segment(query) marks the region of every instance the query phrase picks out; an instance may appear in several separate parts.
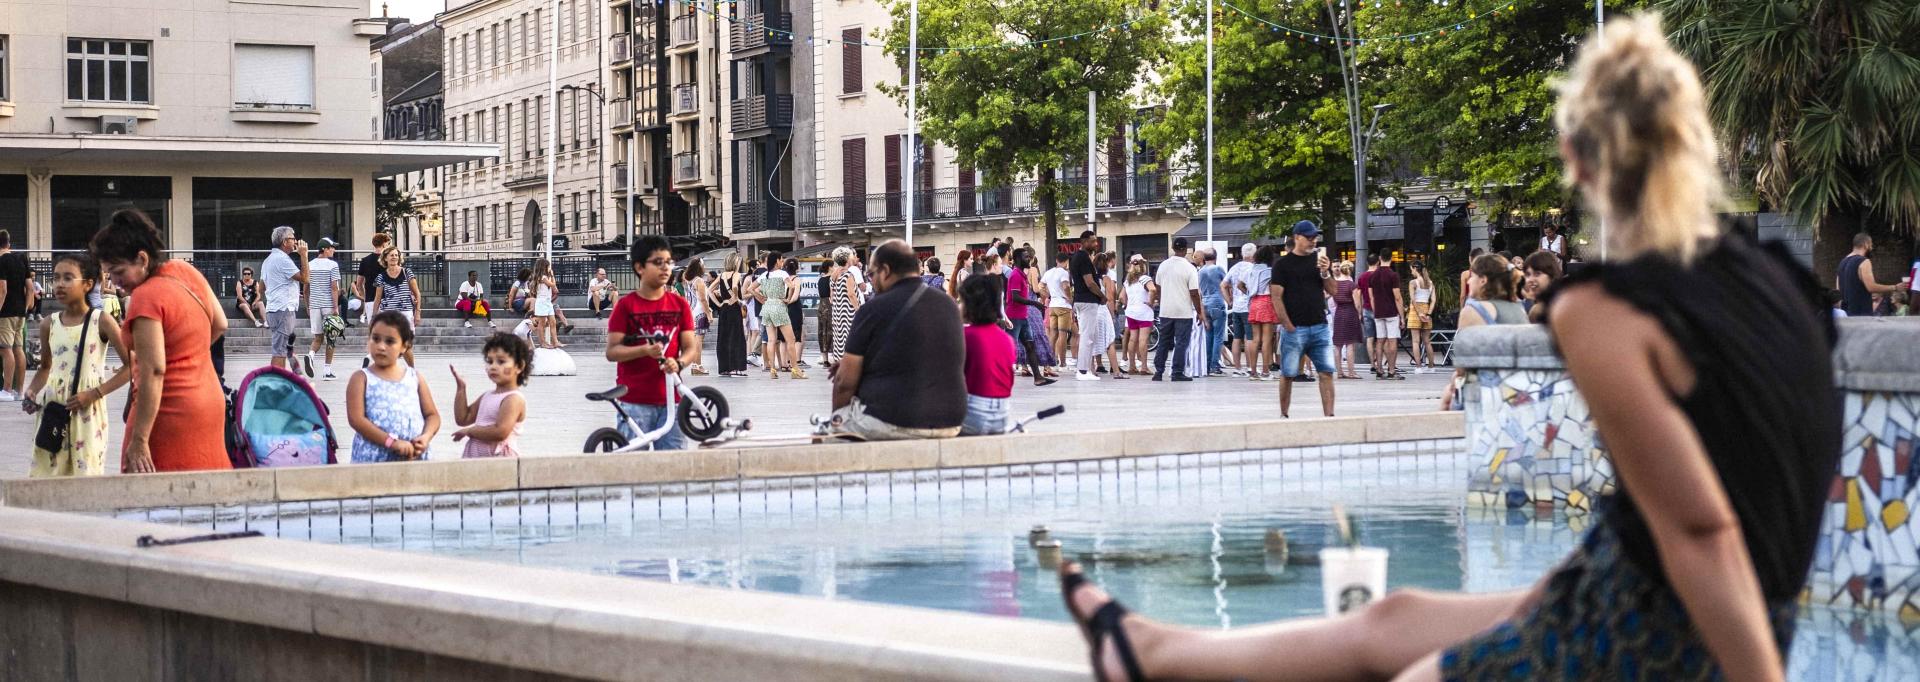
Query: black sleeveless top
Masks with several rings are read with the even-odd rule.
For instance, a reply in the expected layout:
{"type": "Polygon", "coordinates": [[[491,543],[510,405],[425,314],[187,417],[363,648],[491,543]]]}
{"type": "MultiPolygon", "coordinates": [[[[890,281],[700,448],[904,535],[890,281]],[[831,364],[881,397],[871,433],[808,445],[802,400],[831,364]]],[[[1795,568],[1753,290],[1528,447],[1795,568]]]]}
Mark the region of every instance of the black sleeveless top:
{"type": "MultiPolygon", "coordinates": [[[[1643,257],[1625,263],[1588,266],[1547,292],[1543,299],[1549,306],[1557,293],[1579,283],[1596,282],[1609,294],[1657,320],[1695,370],[1697,384],[1689,395],[1671,397],[1693,424],[1736,514],[1765,597],[1774,604],[1798,597],[1812,562],[1819,527],[1840,452],[1842,405],[1835,383],[1830,353],[1837,334],[1813,276],[1775,245],[1760,246],[1750,237],[1731,233],[1708,245],[1693,266],[1683,267],[1664,257],[1643,257]]],[[[1628,558],[1648,575],[1666,580],[1651,532],[1623,481],[1616,478],[1617,492],[1601,502],[1598,523],[1610,524],[1620,536],[1628,558]]]]}

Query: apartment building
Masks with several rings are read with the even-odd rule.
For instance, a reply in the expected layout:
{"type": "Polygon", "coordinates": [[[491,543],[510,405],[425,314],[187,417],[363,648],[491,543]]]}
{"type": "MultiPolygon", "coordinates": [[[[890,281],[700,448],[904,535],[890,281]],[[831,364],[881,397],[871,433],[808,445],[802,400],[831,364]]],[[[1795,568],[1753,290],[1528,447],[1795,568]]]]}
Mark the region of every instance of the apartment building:
{"type": "MultiPolygon", "coordinates": [[[[370,54],[375,78],[371,89],[379,115],[373,126],[373,138],[386,140],[445,140],[443,75],[444,33],[435,19],[417,25],[406,19],[391,19],[387,35],[372,41],[370,54]]],[[[381,178],[376,183],[376,202],[405,198],[407,211],[388,217],[387,229],[402,252],[442,250],[445,246],[441,183],[447,166],[436,166],[381,178]]]]}
{"type": "Polygon", "coordinates": [[[328,236],[349,245],[365,245],[374,231],[374,177],[493,155],[493,146],[421,140],[369,141],[368,122],[374,118],[364,60],[371,39],[385,33],[384,20],[363,18],[365,3],[346,0],[236,0],[214,3],[197,0],[48,0],[0,5],[0,226],[11,230],[15,246],[34,250],[82,248],[113,210],[141,207],[158,222],[171,249],[204,257],[217,250],[264,250],[273,227],[291,224],[309,241],[328,236]]]}
{"type": "Polygon", "coordinates": [[[578,249],[604,242],[617,233],[603,211],[609,183],[603,158],[602,55],[604,16],[597,0],[473,0],[442,13],[437,20],[444,37],[445,135],[455,141],[496,143],[502,151],[497,158],[460,163],[442,173],[441,240],[447,250],[494,253],[542,251],[543,222],[551,219],[555,250],[578,249]],[[549,91],[549,62],[557,54],[558,97],[549,91]],[[548,193],[548,150],[555,152],[551,202],[548,193]],[[558,17],[557,41],[550,37],[550,22],[558,17]],[[557,115],[557,126],[550,126],[549,114],[557,115]]]}
{"type": "Polygon", "coordinates": [[[735,87],[728,55],[733,38],[730,14],[738,8],[714,9],[711,2],[697,6],[676,2],[613,0],[606,9],[610,21],[608,74],[610,93],[606,107],[610,120],[609,178],[613,212],[629,217],[635,234],[664,234],[679,251],[688,254],[726,245],[728,203],[723,179],[731,174],[726,130],[735,87]]]}
{"type": "MultiPolygon", "coordinates": [[[[798,101],[793,163],[797,229],[805,244],[836,243],[866,244],[904,235],[906,172],[913,154],[906,146],[908,119],[904,106],[877,88],[881,82],[902,83],[902,69],[877,45],[891,18],[885,6],[874,0],[809,1],[793,49],[805,77],[794,79],[798,101]]],[[[1072,248],[1073,237],[1086,227],[1084,203],[1064,201],[1059,234],[1046,235],[1031,177],[1003,186],[988,186],[982,173],[956,164],[954,151],[921,139],[914,188],[914,245],[924,255],[937,255],[948,261],[961,248],[982,249],[996,237],[1010,237],[1050,253],[1057,245],[1072,248]]],[[[1096,221],[1112,247],[1157,258],[1166,253],[1172,235],[1189,224],[1184,192],[1151,149],[1139,142],[1138,130],[1156,111],[1148,107],[1124,126],[1100,136],[1095,182],[1096,221]]],[[[1061,168],[1054,177],[1080,188],[1088,184],[1085,166],[1061,168]]]]}

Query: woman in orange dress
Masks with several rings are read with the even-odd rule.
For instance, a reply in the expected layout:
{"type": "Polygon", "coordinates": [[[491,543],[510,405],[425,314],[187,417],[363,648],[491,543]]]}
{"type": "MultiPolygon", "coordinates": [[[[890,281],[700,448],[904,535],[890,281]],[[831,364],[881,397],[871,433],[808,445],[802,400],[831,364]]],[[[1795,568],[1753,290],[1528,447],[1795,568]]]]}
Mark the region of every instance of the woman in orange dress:
{"type": "Polygon", "coordinates": [[[169,260],[161,253],[161,237],[150,219],[138,210],[126,209],[117,212],[92,240],[91,249],[109,278],[131,296],[121,327],[133,350],[134,384],[123,442],[122,471],[129,473],[231,469],[224,442],[225,403],[209,350],[214,340],[224,334],[228,325],[224,311],[205,277],[189,263],[169,260]]]}

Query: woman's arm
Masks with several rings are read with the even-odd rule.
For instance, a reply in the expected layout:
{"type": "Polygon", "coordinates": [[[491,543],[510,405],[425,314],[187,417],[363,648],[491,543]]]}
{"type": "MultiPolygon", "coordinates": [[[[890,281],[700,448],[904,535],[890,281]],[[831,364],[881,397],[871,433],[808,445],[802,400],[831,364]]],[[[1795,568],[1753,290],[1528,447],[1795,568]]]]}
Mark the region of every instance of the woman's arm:
{"type": "Polygon", "coordinates": [[[1775,646],[1764,597],[1736,514],[1694,428],[1680,408],[1664,396],[1691,392],[1696,378],[1672,340],[1652,318],[1590,285],[1567,291],[1556,305],[1552,329],[1564,352],[1569,373],[1588,402],[1594,422],[1607,441],[1611,459],[1650,528],[1663,571],[1708,648],[1730,680],[1784,680],[1782,658],[1775,646]]]}
{"type": "MultiPolygon", "coordinates": [[[[408,276],[408,284],[412,294],[413,308],[411,312],[411,320],[414,327],[418,327],[421,320],[420,315],[420,311],[422,299],[417,277],[408,276]]],[[[423,389],[426,383],[422,382],[423,389]]]]}
{"type": "Polygon", "coordinates": [[[141,386],[137,393],[124,435],[123,470],[136,473],[154,471],[149,440],[165,390],[165,377],[167,370],[166,342],[162,325],[158,319],[143,317],[132,320],[134,357],[138,360],[141,386]]]}
{"type": "Polygon", "coordinates": [[[524,416],[525,404],[522,396],[514,393],[501,400],[495,424],[490,426],[470,426],[471,421],[461,423],[464,427],[453,434],[455,441],[466,438],[497,442],[507,439],[524,416]]]}

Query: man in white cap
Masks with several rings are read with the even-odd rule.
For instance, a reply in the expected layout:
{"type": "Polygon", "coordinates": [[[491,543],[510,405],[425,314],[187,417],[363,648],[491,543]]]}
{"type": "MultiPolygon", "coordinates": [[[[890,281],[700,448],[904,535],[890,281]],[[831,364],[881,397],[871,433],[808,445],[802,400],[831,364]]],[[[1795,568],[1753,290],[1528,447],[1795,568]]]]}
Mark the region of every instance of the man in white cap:
{"type": "Polygon", "coordinates": [[[271,239],[274,248],[262,264],[262,277],[266,285],[266,322],[272,334],[272,366],[286,368],[294,358],[293,341],[295,316],[299,309],[301,291],[309,276],[308,245],[295,237],[295,230],[288,225],[274,228],[271,239]],[[291,256],[298,253],[298,260],[291,256]]]}
{"type": "Polygon", "coordinates": [[[341,268],[333,258],[337,244],[330,238],[323,237],[319,241],[319,255],[308,265],[307,292],[306,298],[309,314],[309,329],[312,336],[311,346],[304,359],[303,367],[305,375],[310,378],[314,377],[314,356],[325,342],[324,377],[329,380],[336,378],[333,369],[335,344],[326,337],[326,319],[340,314],[337,308],[341,281],[341,268]]]}

